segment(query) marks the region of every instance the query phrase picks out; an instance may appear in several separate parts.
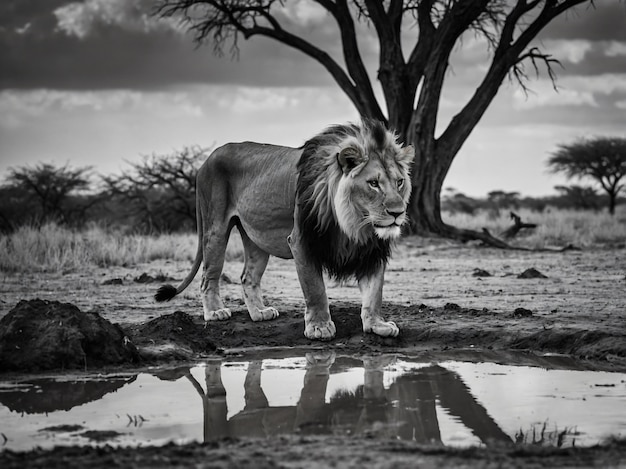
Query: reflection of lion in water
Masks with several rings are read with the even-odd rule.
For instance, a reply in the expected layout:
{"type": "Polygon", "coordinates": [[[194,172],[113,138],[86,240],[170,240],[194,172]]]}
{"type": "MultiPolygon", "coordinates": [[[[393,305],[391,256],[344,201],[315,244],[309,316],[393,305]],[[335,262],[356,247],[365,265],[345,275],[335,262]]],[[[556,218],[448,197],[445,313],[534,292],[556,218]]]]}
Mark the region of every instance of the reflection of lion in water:
{"type": "Polygon", "coordinates": [[[365,121],[360,125],[345,125],[331,127],[308,141],[299,149],[247,142],[225,145],[214,151],[200,169],[197,178],[198,249],[192,270],[178,287],[167,285],[160,288],[155,296],[158,301],[169,300],[188,286],[204,260],[201,290],[205,321],[227,319],[231,314],[220,298],[219,283],[228,238],[233,225],[240,231],[244,245],[245,261],[242,282],[245,302],[251,318],[256,321],[272,319],[278,316],[277,309],[263,305],[260,282],[270,255],[295,259],[299,279],[306,301],[305,334],[308,338],[329,339],[335,336],[335,325],[331,320],[322,271],[336,278],[356,277],[363,297],[361,313],[364,331],[384,336],[397,336],[398,329],[394,322],[385,322],[381,315],[383,275],[390,252],[390,241],[399,236],[411,190],[409,168],[414,155],[413,147],[401,147],[392,133],[376,121],[365,121]]]}

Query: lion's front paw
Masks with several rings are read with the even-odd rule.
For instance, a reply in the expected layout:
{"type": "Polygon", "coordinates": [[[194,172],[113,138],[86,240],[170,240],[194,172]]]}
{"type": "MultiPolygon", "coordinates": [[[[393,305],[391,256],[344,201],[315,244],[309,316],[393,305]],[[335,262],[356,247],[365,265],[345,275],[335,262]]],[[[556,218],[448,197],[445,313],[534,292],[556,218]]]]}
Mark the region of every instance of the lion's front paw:
{"type": "Polygon", "coordinates": [[[271,307],[267,307],[262,309],[257,310],[256,314],[250,314],[252,320],[256,322],[259,321],[265,321],[274,319],[279,316],[279,312],[275,308],[271,307]]]}
{"type": "Polygon", "coordinates": [[[231,316],[231,312],[229,308],[223,308],[213,311],[204,311],[204,321],[216,321],[229,319],[231,316]]]}
{"type": "Polygon", "coordinates": [[[311,322],[305,325],[305,336],[310,339],[321,340],[329,340],[335,337],[336,329],[334,322],[331,320],[324,322],[311,322]]]}
{"type": "Polygon", "coordinates": [[[367,325],[363,324],[363,329],[366,333],[370,332],[383,337],[396,337],[399,333],[399,329],[396,324],[392,321],[387,321],[379,320],[367,325]]]}

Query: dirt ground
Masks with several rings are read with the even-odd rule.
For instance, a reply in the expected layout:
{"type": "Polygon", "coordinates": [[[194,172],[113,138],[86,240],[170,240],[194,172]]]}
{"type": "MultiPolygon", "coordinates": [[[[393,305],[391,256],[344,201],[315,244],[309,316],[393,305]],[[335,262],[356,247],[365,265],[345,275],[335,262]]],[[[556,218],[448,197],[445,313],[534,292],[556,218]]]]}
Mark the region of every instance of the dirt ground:
{"type": "MultiPolygon", "coordinates": [[[[395,352],[416,355],[471,349],[504,356],[513,351],[524,351],[535,359],[546,353],[572,356],[581,368],[614,371],[626,371],[626,246],[555,252],[508,251],[407,237],[397,246],[386,273],[383,310],[387,318],[396,322],[402,331],[397,339],[366,336],[360,331],[359,292],[355,283],[339,284],[327,282],[331,311],[337,327],[336,339],[322,344],[303,337],[303,301],[293,262],[271,258],[263,283],[266,303],[279,309],[280,317],[272,322],[252,323],[243,304],[239,279],[243,262],[226,262],[221,293],[234,316],[228,321],[204,325],[199,297],[199,275],[185,292],[167,304],[156,304],[151,297],[164,278],[174,284],[188,273],[190,262],[159,262],[110,268],[87,267],[80,271],[15,275],[3,274],[0,278],[0,319],[21,300],[38,298],[72,303],[83,311],[93,311],[112,322],[119,324],[149,363],[262,349],[266,351],[285,347],[333,349],[345,353],[395,352]]],[[[626,467],[626,445],[619,442],[604,447],[566,450],[521,447],[461,450],[413,445],[409,442],[350,439],[292,437],[266,441],[230,440],[213,444],[118,450],[74,448],[24,453],[0,452],[0,467],[25,467],[83,466],[165,467],[194,465],[202,467],[447,467],[626,467]]]]}

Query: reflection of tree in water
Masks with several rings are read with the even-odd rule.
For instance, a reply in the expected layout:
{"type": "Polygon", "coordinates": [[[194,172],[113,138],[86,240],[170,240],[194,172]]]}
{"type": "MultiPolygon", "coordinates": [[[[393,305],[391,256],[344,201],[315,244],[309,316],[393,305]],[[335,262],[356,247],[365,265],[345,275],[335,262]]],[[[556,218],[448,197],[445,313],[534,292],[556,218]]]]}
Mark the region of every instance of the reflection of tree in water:
{"type": "Polygon", "coordinates": [[[245,391],[245,405],[242,411],[227,420],[226,392],[221,379],[221,361],[210,361],[205,368],[206,393],[188,369],[185,374],[202,398],[204,417],[204,440],[208,441],[225,437],[265,437],[291,433],[308,434],[349,434],[408,439],[424,443],[442,443],[436,411],[436,403],[457,419],[485,444],[495,441],[511,442],[511,438],[501,429],[472,395],[469,389],[456,373],[437,365],[428,366],[400,376],[386,389],[383,382],[384,368],[390,363],[387,357],[363,359],[364,383],[354,392],[341,392],[332,397],[329,404],[325,399],[331,367],[335,362],[334,354],[318,355],[308,354],[303,386],[297,406],[270,406],[261,386],[262,360],[256,360],[249,363],[244,385],[245,391]]]}
{"type": "Polygon", "coordinates": [[[21,385],[19,389],[0,392],[0,402],[11,411],[30,414],[54,412],[60,410],[66,411],[83,404],[98,400],[107,394],[116,391],[125,385],[131,383],[136,380],[136,376],[110,377],[100,380],[57,381],[50,379],[37,379],[19,383],[27,387],[25,389],[21,385]]]}

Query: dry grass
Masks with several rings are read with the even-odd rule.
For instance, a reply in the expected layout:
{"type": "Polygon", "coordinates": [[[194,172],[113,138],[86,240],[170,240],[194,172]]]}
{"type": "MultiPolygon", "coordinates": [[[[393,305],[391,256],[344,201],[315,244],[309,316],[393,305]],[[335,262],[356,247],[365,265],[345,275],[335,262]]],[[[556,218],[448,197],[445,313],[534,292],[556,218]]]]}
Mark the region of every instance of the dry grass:
{"type": "MultiPolygon", "coordinates": [[[[72,230],[53,224],[48,224],[40,228],[24,227],[12,234],[0,236],[0,271],[11,272],[72,271],[88,265],[107,266],[121,265],[130,266],[158,259],[166,259],[192,262],[196,252],[197,238],[195,234],[175,234],[154,236],[130,234],[94,227],[80,231],[72,230]]],[[[517,212],[525,222],[538,223],[537,229],[520,233],[513,243],[535,248],[573,244],[579,247],[604,246],[623,246],[626,239],[626,207],[621,207],[619,212],[614,218],[605,213],[556,210],[547,210],[541,213],[521,209],[517,212]]],[[[473,215],[457,214],[444,214],[444,220],[456,226],[478,230],[485,227],[496,235],[511,225],[507,210],[496,216],[488,211],[473,215]]],[[[226,261],[243,259],[243,248],[239,234],[233,229],[226,255],[226,261]]]]}
{"type": "MultiPolygon", "coordinates": [[[[196,234],[173,234],[153,236],[148,235],[126,234],[97,227],[76,231],[53,224],[47,224],[40,228],[22,227],[13,234],[0,237],[0,271],[11,272],[72,271],[88,265],[107,266],[119,265],[130,266],[158,259],[184,260],[192,262],[196,252],[197,238],[196,234]]],[[[226,256],[226,260],[243,259],[243,249],[240,236],[233,229],[226,256]]]]}
{"type": "MultiPolygon", "coordinates": [[[[564,246],[572,244],[578,247],[609,246],[623,245],[626,239],[626,209],[622,207],[615,216],[600,212],[547,209],[543,212],[537,212],[524,209],[514,211],[521,216],[523,222],[535,223],[539,226],[533,230],[522,230],[515,239],[514,243],[533,248],[564,246]]],[[[497,215],[488,211],[482,211],[472,215],[462,214],[443,214],[444,221],[458,227],[479,230],[486,227],[493,235],[498,235],[513,224],[509,216],[509,211],[503,210],[497,215]]]]}

